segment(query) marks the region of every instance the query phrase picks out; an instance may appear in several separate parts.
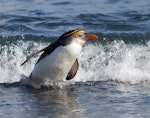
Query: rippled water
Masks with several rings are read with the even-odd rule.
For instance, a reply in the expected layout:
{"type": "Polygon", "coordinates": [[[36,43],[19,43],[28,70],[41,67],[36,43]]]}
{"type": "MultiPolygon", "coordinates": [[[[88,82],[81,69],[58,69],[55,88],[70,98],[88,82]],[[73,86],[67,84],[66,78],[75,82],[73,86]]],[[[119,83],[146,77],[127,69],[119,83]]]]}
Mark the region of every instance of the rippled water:
{"type": "Polygon", "coordinates": [[[150,94],[150,82],[150,30],[150,2],[139,0],[134,1],[126,0],[122,1],[114,0],[92,0],[80,1],[42,0],[15,0],[11,1],[5,0],[1,0],[0,9],[0,57],[1,55],[0,66],[0,117],[6,118],[10,117],[19,118],[29,118],[33,117],[42,118],[59,118],[63,117],[68,118],[89,118],[93,117],[98,118],[102,117],[107,118],[149,118],[150,94]],[[50,89],[38,90],[21,85],[20,79],[25,79],[24,76],[29,76],[38,57],[38,56],[32,59],[22,67],[19,65],[25,60],[26,56],[48,45],[55,40],[62,34],[67,31],[73,29],[82,29],[88,32],[97,34],[99,36],[99,40],[95,42],[89,42],[85,45],[79,58],[79,62],[80,66],[77,74],[73,80],[64,82],[65,86],[61,89],[50,89]]]}

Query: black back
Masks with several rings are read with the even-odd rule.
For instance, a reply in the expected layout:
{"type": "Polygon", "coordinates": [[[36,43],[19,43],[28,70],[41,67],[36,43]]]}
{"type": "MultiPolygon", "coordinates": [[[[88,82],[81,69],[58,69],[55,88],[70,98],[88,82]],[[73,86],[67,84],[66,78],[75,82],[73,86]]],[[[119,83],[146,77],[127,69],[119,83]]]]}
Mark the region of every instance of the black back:
{"type": "Polygon", "coordinates": [[[47,48],[42,54],[38,60],[37,63],[39,62],[48,55],[52,53],[57,47],[61,45],[58,41],[57,42],[53,42],[52,44],[47,47],[47,48]]]}

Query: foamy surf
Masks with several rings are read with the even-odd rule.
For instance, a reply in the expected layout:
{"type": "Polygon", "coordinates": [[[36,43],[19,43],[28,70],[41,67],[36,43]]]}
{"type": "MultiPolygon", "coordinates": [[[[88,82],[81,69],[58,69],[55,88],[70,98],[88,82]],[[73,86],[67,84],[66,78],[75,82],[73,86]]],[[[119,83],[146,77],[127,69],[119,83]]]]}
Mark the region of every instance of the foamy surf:
{"type": "Polygon", "coordinates": [[[77,81],[104,81],[111,80],[121,82],[134,84],[139,83],[145,81],[149,81],[150,79],[150,73],[149,75],[150,69],[150,40],[146,45],[132,44],[126,44],[122,41],[114,41],[104,46],[100,44],[91,45],[91,44],[88,45],[84,48],[82,53],[79,59],[80,63],[81,63],[79,72],[75,79],[77,81]]]}
{"type": "MultiPolygon", "coordinates": [[[[150,41],[148,41],[146,45],[134,44],[127,44],[123,42],[125,41],[114,41],[103,46],[100,42],[94,43],[88,43],[83,49],[81,54],[78,59],[79,59],[79,69],[74,79],[70,81],[61,82],[57,83],[49,83],[45,86],[57,85],[62,87],[63,86],[76,83],[76,82],[99,81],[109,81],[109,80],[126,83],[134,84],[139,83],[145,81],[150,81],[150,73],[149,75],[150,69],[150,41]]],[[[0,66],[1,64],[0,73],[1,77],[0,79],[0,83],[4,83],[23,82],[23,84],[29,84],[29,81],[26,80],[29,76],[34,66],[34,65],[39,57],[39,54],[37,57],[33,58],[27,63],[25,65],[21,66],[20,65],[26,58],[26,56],[36,51],[41,49],[49,44],[44,43],[40,42],[28,41],[17,41],[8,45],[1,45],[1,51],[0,53],[1,57],[0,66]]]]}

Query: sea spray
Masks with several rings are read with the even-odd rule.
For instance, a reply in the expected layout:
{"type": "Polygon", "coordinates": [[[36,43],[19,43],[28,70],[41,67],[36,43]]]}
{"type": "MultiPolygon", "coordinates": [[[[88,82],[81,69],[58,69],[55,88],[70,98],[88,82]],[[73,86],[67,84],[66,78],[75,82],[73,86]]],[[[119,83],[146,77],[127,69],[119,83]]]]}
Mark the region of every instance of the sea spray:
{"type": "Polygon", "coordinates": [[[84,81],[82,82],[89,81],[106,81],[110,80],[134,84],[139,83],[145,81],[149,81],[150,79],[150,73],[149,75],[150,69],[150,41],[148,41],[146,45],[134,44],[125,44],[122,40],[120,41],[114,41],[105,45],[98,44],[92,45],[90,44],[85,47],[80,57],[79,56],[80,68],[78,74],[75,79],[77,81],[84,81]]]}
{"type": "MultiPolygon", "coordinates": [[[[29,76],[30,73],[35,63],[37,58],[34,58],[27,63],[27,64],[22,67],[20,65],[23,60],[25,60],[26,56],[33,52],[34,51],[40,49],[38,48],[42,48],[42,46],[36,42],[29,41],[25,42],[21,41],[16,41],[7,45],[2,45],[0,46],[1,50],[0,53],[1,58],[0,63],[1,66],[0,71],[1,76],[0,81],[0,83],[10,83],[20,81],[21,77],[22,74],[26,74],[24,75],[29,76]]],[[[45,45],[43,44],[42,44],[43,46],[45,45]]]]}
{"type": "MultiPolygon", "coordinates": [[[[79,69],[74,79],[70,81],[65,81],[66,85],[71,84],[73,84],[77,82],[98,81],[109,81],[109,80],[121,82],[134,84],[145,81],[149,81],[150,79],[150,73],[149,75],[150,69],[150,41],[147,42],[146,45],[134,44],[126,44],[123,40],[117,41],[116,40],[103,45],[99,42],[95,43],[88,43],[83,49],[78,59],[79,59],[79,69]]],[[[0,63],[1,66],[0,71],[1,76],[0,81],[0,83],[9,83],[18,82],[23,79],[22,76],[24,79],[28,78],[36,62],[40,55],[40,54],[33,58],[28,62],[25,65],[21,66],[20,65],[26,58],[26,57],[32,53],[37,51],[50,44],[40,42],[30,41],[24,41],[20,40],[12,42],[8,45],[1,45],[0,48],[1,48],[0,53],[1,58],[0,63]]],[[[64,82],[63,85],[65,85],[64,82]]]]}

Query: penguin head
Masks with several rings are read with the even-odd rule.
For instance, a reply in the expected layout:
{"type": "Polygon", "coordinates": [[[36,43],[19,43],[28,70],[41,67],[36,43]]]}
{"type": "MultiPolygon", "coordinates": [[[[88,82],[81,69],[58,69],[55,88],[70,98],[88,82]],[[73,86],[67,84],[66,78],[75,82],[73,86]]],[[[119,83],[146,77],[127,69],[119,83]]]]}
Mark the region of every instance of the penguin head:
{"type": "Polygon", "coordinates": [[[66,45],[71,43],[74,42],[75,42],[83,46],[84,45],[86,41],[90,40],[94,40],[98,39],[98,36],[95,34],[88,34],[84,32],[86,31],[82,30],[72,30],[70,31],[69,31],[65,33],[59,37],[58,41],[61,42],[62,45],[66,45]]]}

